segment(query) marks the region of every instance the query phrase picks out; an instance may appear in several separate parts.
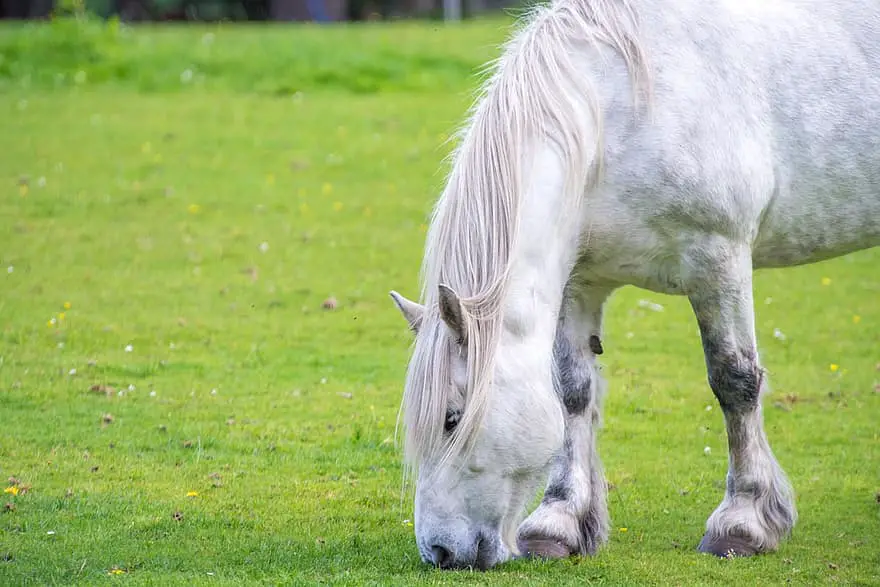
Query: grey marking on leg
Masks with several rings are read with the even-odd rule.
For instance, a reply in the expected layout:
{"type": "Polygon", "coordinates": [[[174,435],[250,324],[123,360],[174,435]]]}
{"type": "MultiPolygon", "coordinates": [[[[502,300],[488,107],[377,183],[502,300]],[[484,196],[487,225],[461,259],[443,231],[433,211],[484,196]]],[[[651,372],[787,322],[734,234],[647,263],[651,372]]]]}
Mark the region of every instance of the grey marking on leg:
{"type": "Polygon", "coordinates": [[[591,400],[592,371],[591,367],[580,351],[558,329],[554,345],[554,377],[557,390],[569,414],[576,415],[584,413],[591,400]]]}
{"type": "Polygon", "coordinates": [[[703,344],[707,367],[709,384],[723,411],[735,413],[750,409],[758,404],[763,377],[763,371],[759,366],[754,352],[749,349],[740,349],[720,345],[710,336],[704,334],[708,331],[701,325],[701,329],[704,333],[703,344]]]}
{"type": "MultiPolygon", "coordinates": [[[[610,521],[608,516],[607,501],[607,485],[603,469],[593,446],[593,455],[596,459],[590,471],[590,482],[591,490],[590,501],[587,509],[582,515],[580,521],[582,545],[581,552],[592,555],[596,553],[600,547],[608,538],[610,521]]],[[[598,417],[598,409],[593,414],[598,417]]],[[[597,424],[594,419],[593,425],[597,424]]]]}
{"type": "Polygon", "coordinates": [[[570,497],[570,488],[571,478],[570,469],[573,456],[572,448],[570,438],[565,438],[563,454],[557,457],[557,467],[562,473],[549,484],[544,493],[543,502],[548,504],[557,501],[567,501],[570,497]]]}

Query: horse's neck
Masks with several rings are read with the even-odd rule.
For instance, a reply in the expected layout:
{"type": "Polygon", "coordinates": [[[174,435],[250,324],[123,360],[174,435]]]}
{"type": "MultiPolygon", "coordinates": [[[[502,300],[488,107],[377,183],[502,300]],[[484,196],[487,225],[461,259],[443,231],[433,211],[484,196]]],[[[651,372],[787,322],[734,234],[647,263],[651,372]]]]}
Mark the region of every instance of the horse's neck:
{"type": "Polygon", "coordinates": [[[581,219],[570,199],[573,195],[565,193],[563,163],[553,149],[542,147],[529,168],[533,170],[528,177],[520,207],[520,218],[516,244],[511,265],[510,280],[503,306],[506,331],[526,339],[534,338],[536,342],[551,346],[566,283],[577,256],[581,219]]]}

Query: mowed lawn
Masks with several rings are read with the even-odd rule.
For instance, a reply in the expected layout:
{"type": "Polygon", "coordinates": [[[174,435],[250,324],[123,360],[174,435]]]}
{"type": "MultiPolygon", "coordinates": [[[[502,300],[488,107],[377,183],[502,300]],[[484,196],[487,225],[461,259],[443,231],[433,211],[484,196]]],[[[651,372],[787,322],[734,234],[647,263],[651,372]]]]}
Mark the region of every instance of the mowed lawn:
{"type": "Polygon", "coordinates": [[[415,298],[427,214],[443,183],[448,138],[465,114],[481,63],[494,55],[510,21],[493,19],[457,27],[429,23],[334,27],[149,27],[111,32],[72,22],[0,28],[0,457],[0,585],[95,584],[564,584],[655,585],[880,584],[880,250],[756,276],[757,323],[762,355],[772,385],[764,409],[771,445],[796,487],[800,522],[778,553],[751,559],[721,560],[695,552],[707,517],[721,500],[727,460],[723,419],[708,388],[696,325],[686,301],[626,287],[610,302],[603,364],[609,387],[600,446],[611,484],[612,540],[595,558],[552,562],[516,561],[485,573],[436,571],[421,564],[415,547],[410,496],[402,496],[400,457],[393,435],[411,335],[387,294],[393,288],[415,298]]]}

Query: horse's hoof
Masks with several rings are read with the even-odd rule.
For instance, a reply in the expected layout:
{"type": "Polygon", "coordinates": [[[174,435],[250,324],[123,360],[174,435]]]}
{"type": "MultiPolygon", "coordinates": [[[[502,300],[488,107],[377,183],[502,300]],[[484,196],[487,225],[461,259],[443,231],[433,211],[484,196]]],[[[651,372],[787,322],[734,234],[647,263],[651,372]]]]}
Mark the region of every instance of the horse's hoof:
{"type": "Polygon", "coordinates": [[[705,534],[698,547],[699,552],[712,554],[723,558],[746,557],[758,554],[759,550],[749,543],[745,538],[737,536],[723,536],[711,538],[705,534]]]}
{"type": "Polygon", "coordinates": [[[531,557],[549,559],[560,559],[569,557],[574,551],[567,546],[563,541],[554,538],[541,536],[530,536],[522,538],[517,538],[517,544],[521,557],[526,558],[531,557]]]}

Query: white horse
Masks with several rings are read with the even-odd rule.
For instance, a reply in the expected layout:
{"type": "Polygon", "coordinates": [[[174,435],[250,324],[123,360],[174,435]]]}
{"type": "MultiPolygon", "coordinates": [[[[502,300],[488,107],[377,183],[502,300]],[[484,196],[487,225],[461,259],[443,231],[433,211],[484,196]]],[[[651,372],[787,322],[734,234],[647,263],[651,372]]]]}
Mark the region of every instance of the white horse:
{"type": "Polygon", "coordinates": [[[416,469],[415,532],[422,559],[441,567],[490,567],[515,555],[554,557],[593,553],[608,537],[606,485],[596,447],[601,385],[595,357],[601,353],[603,305],[613,291],[626,284],[689,298],[701,332],[710,387],[723,410],[730,447],[726,493],[707,523],[700,550],[723,556],[772,552],[797,521],[791,488],[770,447],[762,424],[761,397],[765,379],[757,351],[752,298],[752,270],[809,263],[880,245],[880,4],[874,0],[557,0],[534,11],[503,51],[469,117],[427,236],[420,304],[391,293],[416,335],[402,405],[407,466],[416,469]],[[545,482],[543,502],[525,519],[525,506],[545,482]]]}

